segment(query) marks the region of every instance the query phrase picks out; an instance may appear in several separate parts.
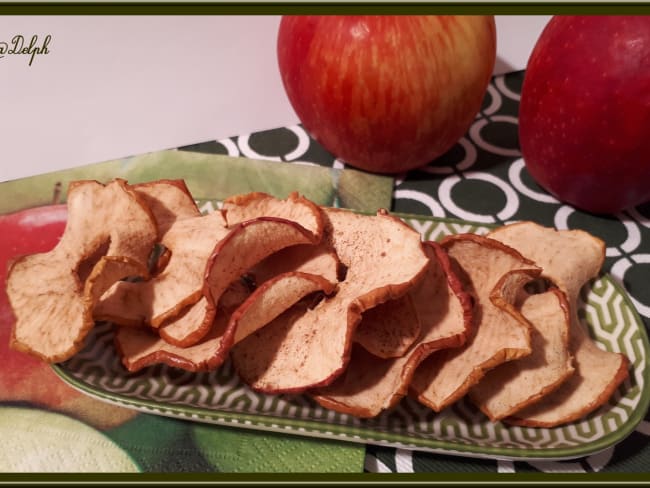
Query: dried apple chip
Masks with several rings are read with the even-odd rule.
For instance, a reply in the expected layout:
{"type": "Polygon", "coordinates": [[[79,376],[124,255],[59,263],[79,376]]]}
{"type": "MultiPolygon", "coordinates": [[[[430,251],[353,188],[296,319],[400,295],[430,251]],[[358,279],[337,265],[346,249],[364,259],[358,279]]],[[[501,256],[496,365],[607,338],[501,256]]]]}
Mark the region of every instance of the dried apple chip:
{"type": "Polygon", "coordinates": [[[327,280],[320,276],[301,272],[288,272],[276,276],[266,281],[252,293],[250,297],[233,313],[229,325],[233,335],[232,343],[236,344],[283,313],[300,300],[309,295],[318,292],[329,295],[335,290],[335,283],[327,280]]]}
{"type": "Polygon", "coordinates": [[[331,384],[314,390],[311,393],[314,399],[323,407],[360,418],[371,418],[377,416],[382,410],[390,408],[399,402],[406,394],[410,378],[412,374],[412,368],[408,368],[409,356],[389,359],[381,358],[371,353],[358,343],[353,343],[350,361],[344,372],[331,384]]]}
{"type": "Polygon", "coordinates": [[[302,272],[321,276],[331,282],[338,282],[342,274],[340,262],[332,247],[323,241],[317,244],[305,244],[292,246],[282,249],[261,261],[249,269],[245,276],[255,284],[260,284],[277,275],[289,272],[302,272]]]}
{"type": "Polygon", "coordinates": [[[233,343],[239,342],[246,337],[272,320],[302,298],[317,291],[330,295],[334,290],[339,277],[338,272],[339,262],[332,250],[319,243],[318,245],[302,244],[284,248],[266,258],[253,267],[245,274],[245,278],[256,288],[251,297],[234,313],[229,326],[236,330],[233,343]]]}
{"type": "Polygon", "coordinates": [[[556,230],[531,222],[520,222],[499,228],[490,233],[491,237],[516,248],[543,268],[543,275],[565,293],[570,309],[570,332],[569,349],[574,358],[575,373],[541,401],[519,411],[504,420],[514,424],[537,427],[552,427],[580,419],[608,401],[618,387],[628,376],[629,359],[623,354],[603,350],[593,340],[578,316],[578,302],[581,289],[600,272],[605,258],[605,245],[603,241],[584,231],[578,230],[556,230]]]}
{"type": "Polygon", "coordinates": [[[221,212],[214,212],[209,214],[175,220],[169,226],[159,242],[170,251],[170,257],[165,267],[148,280],[133,282],[124,281],[115,284],[102,298],[95,308],[94,315],[96,320],[107,320],[123,325],[138,325],[145,324],[158,328],[165,322],[178,316],[201,298],[204,281],[205,266],[216,244],[230,232],[226,227],[226,223],[221,212]]]}
{"type": "Polygon", "coordinates": [[[513,304],[520,289],[540,273],[540,269],[513,249],[498,242],[481,236],[470,234],[463,234],[446,237],[441,244],[452,259],[454,270],[460,278],[466,291],[474,298],[474,321],[472,333],[462,347],[442,350],[431,355],[420,364],[413,377],[411,387],[420,402],[439,412],[465,395],[469,389],[478,383],[487,371],[501,364],[531,354],[529,324],[514,308],[513,304]]]}
{"type": "Polygon", "coordinates": [[[254,389],[271,393],[303,391],[307,389],[326,385],[343,372],[350,356],[353,334],[363,312],[381,303],[404,295],[422,278],[428,261],[420,241],[420,235],[397,218],[382,210],[375,216],[360,215],[347,210],[324,208],[325,222],[324,241],[333,247],[347,272],[336,293],[320,301],[315,307],[289,311],[249,336],[233,348],[232,355],[235,367],[242,379],[254,389]]]}
{"type": "Polygon", "coordinates": [[[68,218],[64,234],[55,248],[48,252],[21,257],[11,263],[7,279],[7,292],[16,320],[12,333],[12,347],[39,357],[48,362],[58,362],[69,358],[81,348],[88,331],[93,327],[92,309],[99,295],[116,280],[135,276],[148,277],[147,262],[157,236],[155,222],[149,209],[124,180],[116,179],[105,185],[95,181],[76,181],[69,184],[67,204],[68,218]]]}
{"type": "MultiPolygon", "coordinates": [[[[124,366],[129,371],[134,372],[151,365],[161,363],[169,366],[191,371],[206,371],[218,367],[225,359],[228,351],[221,347],[223,337],[228,325],[230,314],[250,295],[250,291],[241,281],[234,281],[222,295],[219,305],[223,311],[214,320],[208,333],[198,343],[188,347],[181,347],[170,343],[158,335],[154,329],[141,327],[117,326],[114,339],[116,348],[124,366]]],[[[207,300],[201,300],[193,308],[193,313],[206,315],[208,306],[207,300]]]]}
{"type": "Polygon", "coordinates": [[[274,217],[264,216],[241,222],[229,231],[228,235],[217,244],[212,253],[206,267],[204,288],[208,296],[216,303],[222,293],[233,280],[243,275],[256,264],[277,252],[290,246],[307,244],[314,245],[319,241],[314,235],[296,222],[274,217]]]}
{"type": "Polygon", "coordinates": [[[206,371],[220,366],[227,356],[232,345],[271,321],[304,297],[317,292],[332,293],[334,284],[318,276],[296,272],[290,272],[275,277],[256,289],[253,293],[238,280],[234,281],[222,294],[219,303],[221,313],[217,314],[209,332],[200,342],[184,348],[173,344],[144,328],[120,327],[116,335],[116,343],[124,365],[130,371],[135,371],[152,364],[161,363],[192,371],[206,371]]]}
{"type": "Polygon", "coordinates": [[[183,180],[171,180],[164,179],[132,185],[133,189],[142,197],[145,203],[154,215],[160,238],[168,231],[171,224],[177,220],[200,216],[201,214],[192,196],[183,180]]]}
{"type": "MultiPolygon", "coordinates": [[[[195,201],[183,180],[168,180],[164,179],[132,185],[133,190],[140,196],[153,215],[158,231],[158,239],[157,246],[151,256],[152,262],[148,263],[152,274],[160,273],[169,263],[171,256],[171,251],[163,246],[161,241],[174,222],[181,219],[201,216],[195,201]]],[[[123,308],[130,311],[139,310],[141,303],[132,297],[124,296],[123,299],[127,302],[123,308]],[[136,301],[135,305],[128,303],[129,297],[131,302],[136,301]]],[[[120,322],[138,325],[143,321],[142,317],[128,318],[123,310],[120,314],[120,322]]],[[[99,302],[94,313],[97,320],[113,318],[110,314],[103,316],[102,309],[108,304],[99,302]]]]}
{"type": "Polygon", "coordinates": [[[216,306],[221,296],[232,282],[242,276],[257,263],[280,250],[293,245],[316,244],[314,235],[295,222],[273,217],[261,217],[243,221],[231,228],[226,236],[217,243],[206,262],[202,295],[208,302],[208,314],[200,321],[172,321],[160,326],[160,333],[168,342],[183,347],[191,346],[201,340],[210,329],[210,325],[217,312],[216,306]]]}
{"type": "MultiPolygon", "coordinates": [[[[160,329],[160,335],[173,344],[184,347],[197,343],[209,330],[215,313],[213,304],[218,301],[219,293],[215,284],[218,280],[221,292],[237,277],[227,271],[244,272],[260,259],[286,246],[304,243],[314,244],[320,238],[322,231],[322,220],[319,209],[311,201],[292,193],[286,200],[279,200],[261,192],[228,198],[222,212],[172,221],[160,242],[172,253],[164,269],[147,282],[129,283],[119,283],[105,296],[95,312],[96,319],[110,320],[125,325],[145,323],[160,329]],[[299,232],[300,236],[293,232],[295,227],[285,228],[286,240],[277,235],[267,243],[262,240],[269,238],[261,228],[246,229],[244,224],[256,221],[255,216],[259,214],[294,217],[311,228],[299,232]],[[251,252],[252,247],[242,248],[231,256],[232,263],[225,265],[223,270],[214,272],[218,277],[212,280],[211,296],[201,299],[207,289],[204,285],[212,271],[206,273],[206,268],[211,269],[216,245],[220,253],[226,252],[217,244],[232,239],[237,246],[252,233],[247,245],[252,246],[254,239],[261,239],[262,245],[255,246],[263,252],[251,252]],[[228,211],[231,216],[230,222],[226,223],[225,216],[228,211]]],[[[181,199],[182,195],[175,191],[177,199],[166,197],[178,206],[178,202],[184,203],[181,208],[191,214],[191,208],[181,199]]],[[[283,226],[289,220],[276,218],[276,224],[266,223],[266,227],[283,226]]],[[[159,201],[161,192],[157,191],[159,201]]]]}
{"type": "Polygon", "coordinates": [[[429,258],[426,274],[424,278],[410,293],[421,327],[420,346],[427,355],[438,349],[458,347],[463,345],[471,331],[473,322],[473,304],[472,299],[454,270],[448,254],[437,242],[425,242],[425,250],[429,258]]]}
{"type": "Polygon", "coordinates": [[[200,296],[204,263],[200,262],[201,253],[195,250],[201,246],[207,247],[206,256],[210,252],[213,241],[226,233],[226,224],[222,214],[217,212],[209,216],[202,216],[183,180],[158,180],[133,185],[133,189],[141,197],[153,214],[158,231],[158,243],[164,250],[153,267],[155,271],[154,278],[146,282],[124,282],[116,283],[97,304],[93,312],[96,320],[109,320],[124,325],[160,324],[166,317],[177,314],[200,296]],[[186,236],[193,238],[193,242],[184,242],[186,236]],[[188,218],[188,222],[180,223],[180,221],[188,218]],[[170,257],[174,249],[174,260],[170,257]]]}
{"type": "Polygon", "coordinates": [[[417,314],[409,293],[399,298],[382,303],[364,312],[361,320],[355,331],[354,341],[362,346],[367,351],[380,358],[388,359],[403,356],[419,336],[421,328],[417,314]]]}
{"type": "MultiPolygon", "coordinates": [[[[414,372],[419,364],[430,354],[437,350],[462,345],[471,326],[471,300],[453,272],[447,255],[436,243],[427,242],[425,247],[429,260],[426,275],[410,294],[409,303],[414,306],[415,318],[404,317],[408,320],[416,320],[419,324],[420,333],[417,339],[401,357],[386,359],[372,354],[359,345],[354,345],[350,361],[344,373],[328,386],[311,392],[317,402],[327,408],[361,417],[373,417],[397,404],[406,394],[414,372]]],[[[373,319],[365,312],[358,330],[362,327],[365,320],[373,319]]]]}
{"type": "Polygon", "coordinates": [[[539,401],[565,381],[574,372],[573,359],[569,351],[569,337],[570,323],[569,306],[564,295],[560,290],[554,288],[542,293],[530,295],[526,294],[517,307],[531,325],[531,354],[523,358],[503,364],[490,371],[486,375],[469,393],[471,400],[494,422],[511,415],[527,406],[539,401]]]}
{"type": "Polygon", "coordinates": [[[275,217],[295,222],[313,234],[317,242],[321,239],[323,230],[323,218],[319,206],[295,192],[290,193],[287,198],[282,200],[262,192],[253,192],[246,194],[233,196],[224,200],[223,207],[229,228],[239,223],[259,217],[275,217]]]}

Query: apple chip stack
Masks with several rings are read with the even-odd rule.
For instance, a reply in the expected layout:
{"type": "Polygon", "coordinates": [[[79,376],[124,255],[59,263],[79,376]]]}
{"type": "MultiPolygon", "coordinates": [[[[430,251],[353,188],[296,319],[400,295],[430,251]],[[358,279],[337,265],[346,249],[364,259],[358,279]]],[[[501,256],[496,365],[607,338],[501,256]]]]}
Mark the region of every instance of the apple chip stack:
{"type": "Polygon", "coordinates": [[[423,242],[419,233],[383,209],[371,216],[317,205],[294,192],[282,200],[261,192],[232,196],[215,213],[201,214],[183,181],[163,180],[133,185],[118,179],[105,185],[92,181],[73,182],[68,191],[69,220],[63,238],[51,252],[16,258],[8,270],[7,291],[16,318],[11,346],[49,362],[62,362],[80,351],[95,320],[115,323],[115,344],[125,369],[133,372],[157,363],[196,372],[217,369],[229,358],[242,381],[257,392],[305,394],[327,408],[367,419],[393,407],[407,394],[437,413],[466,397],[491,420],[530,426],[555,426],[580,419],[607,401],[629,373],[627,357],[600,349],[591,339],[577,316],[579,290],[600,272],[604,257],[604,243],[583,231],[557,231],[527,221],[502,227],[485,236],[460,233],[437,242],[423,242]],[[533,292],[531,284],[544,282],[543,291],[533,292]]]}

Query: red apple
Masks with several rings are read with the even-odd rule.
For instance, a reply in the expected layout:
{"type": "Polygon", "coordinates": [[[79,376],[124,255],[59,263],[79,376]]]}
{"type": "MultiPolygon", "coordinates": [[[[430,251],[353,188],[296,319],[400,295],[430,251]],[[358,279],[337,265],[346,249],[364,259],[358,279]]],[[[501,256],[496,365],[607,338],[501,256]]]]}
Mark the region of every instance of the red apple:
{"type": "Polygon", "coordinates": [[[496,30],[493,16],[286,16],[281,19],[277,42],[277,51],[280,74],[289,100],[307,131],[327,150],[350,165],[377,173],[396,173],[424,166],[449,149],[466,132],[480,108],[493,70],[496,53],[496,30]]]}
{"type": "Polygon", "coordinates": [[[531,54],[523,83],[519,116],[519,135],[522,154],[528,171],[539,184],[562,201],[593,213],[614,213],[650,200],[650,16],[557,16],[552,18],[541,34],[531,54]]]}
{"type": "Polygon", "coordinates": [[[2,360],[0,367],[0,401],[23,402],[69,414],[99,428],[109,428],[120,424],[134,416],[133,411],[104,403],[78,392],[59,379],[48,364],[27,354],[12,350],[9,345],[12,327],[15,319],[8,301],[5,290],[6,275],[8,264],[15,256],[48,251],[54,247],[64,232],[67,216],[67,205],[59,204],[32,208],[0,216],[0,234],[2,238],[0,249],[0,356],[2,360]]]}

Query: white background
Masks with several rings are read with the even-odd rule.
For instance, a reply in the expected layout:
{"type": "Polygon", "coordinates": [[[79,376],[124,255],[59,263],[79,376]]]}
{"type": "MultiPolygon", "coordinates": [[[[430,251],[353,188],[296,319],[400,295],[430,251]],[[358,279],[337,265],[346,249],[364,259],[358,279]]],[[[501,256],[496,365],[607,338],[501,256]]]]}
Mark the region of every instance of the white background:
{"type": "MultiPolygon", "coordinates": [[[[279,17],[273,16],[0,16],[0,40],[9,43],[16,33],[29,38],[37,34],[40,41],[50,34],[49,54],[35,57],[31,66],[27,55],[10,55],[0,58],[0,181],[8,180],[76,166],[294,124],[299,122],[285,95],[276,63],[275,43],[279,17]]],[[[495,73],[524,69],[530,52],[550,16],[497,16],[498,57],[495,73]]]]}

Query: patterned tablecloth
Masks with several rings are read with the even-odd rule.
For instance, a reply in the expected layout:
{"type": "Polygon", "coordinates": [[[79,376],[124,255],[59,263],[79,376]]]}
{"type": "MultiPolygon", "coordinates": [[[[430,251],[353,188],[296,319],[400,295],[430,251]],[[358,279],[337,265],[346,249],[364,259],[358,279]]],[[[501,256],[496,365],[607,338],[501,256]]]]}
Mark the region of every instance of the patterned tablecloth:
{"type": "MultiPolygon", "coordinates": [[[[495,77],[491,82],[481,110],[467,134],[447,153],[424,168],[391,179],[368,177],[361,203],[346,189],[337,188],[344,205],[360,208],[383,204],[400,213],[453,218],[484,224],[500,224],[518,220],[533,220],[548,227],[584,229],[603,239],[608,244],[604,269],[624,288],[646,328],[650,326],[650,289],[647,285],[650,274],[650,204],[612,216],[595,216],[579,211],[556,200],[537,186],[527,173],[518,148],[517,114],[524,71],[495,77]]],[[[104,425],[87,415],[80,418],[94,432],[85,432],[73,426],[75,434],[87,440],[95,436],[113,451],[129,453],[123,458],[113,456],[114,464],[105,468],[111,470],[231,472],[275,471],[460,472],[644,472],[650,470],[650,425],[646,416],[622,442],[588,456],[562,461],[497,460],[379,446],[333,442],[277,434],[222,428],[192,421],[166,418],[145,413],[124,413],[125,417],[96,415],[100,420],[111,419],[111,425],[104,425]]],[[[300,125],[275,129],[187,146],[165,154],[170,160],[185,154],[224,155],[279,162],[278,168],[310,165],[347,171],[344,164],[333,157],[314,141],[300,125]]],[[[0,380],[0,409],[16,409],[12,420],[28,427],[34,420],[34,397],[12,397],[0,380]]],[[[76,410],[68,405],[67,410],[50,406],[42,415],[53,415],[51,428],[67,429],[76,410]]],[[[5,438],[8,434],[19,435],[15,426],[7,425],[0,416],[0,430],[5,438]]],[[[107,166],[107,176],[118,166],[107,166]]],[[[11,466],[1,466],[1,470],[12,471],[11,466]]],[[[589,442],[589,432],[584,432],[585,442],[589,442]]],[[[103,467],[90,463],[98,471],[103,467]]]]}

